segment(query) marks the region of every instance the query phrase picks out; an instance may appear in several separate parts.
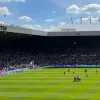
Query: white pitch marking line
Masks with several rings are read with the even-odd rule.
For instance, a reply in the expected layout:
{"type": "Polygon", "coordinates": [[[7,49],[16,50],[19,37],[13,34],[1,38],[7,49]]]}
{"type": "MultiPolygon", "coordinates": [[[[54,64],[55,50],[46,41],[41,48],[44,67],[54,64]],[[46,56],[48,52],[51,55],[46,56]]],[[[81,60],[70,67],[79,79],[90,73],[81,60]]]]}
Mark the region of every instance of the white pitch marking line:
{"type": "Polygon", "coordinates": [[[69,95],[67,95],[73,98],[77,98],[75,96],[69,95]]]}

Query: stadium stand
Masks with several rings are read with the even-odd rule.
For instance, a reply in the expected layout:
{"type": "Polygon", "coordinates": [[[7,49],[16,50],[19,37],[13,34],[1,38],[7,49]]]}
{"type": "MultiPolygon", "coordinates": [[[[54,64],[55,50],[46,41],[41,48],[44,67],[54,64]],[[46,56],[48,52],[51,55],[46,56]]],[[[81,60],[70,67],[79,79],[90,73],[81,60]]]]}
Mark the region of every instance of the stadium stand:
{"type": "MultiPolygon", "coordinates": [[[[93,37],[82,37],[84,36],[78,37],[79,36],[75,37],[52,37],[34,36],[30,36],[32,37],[21,38],[13,40],[14,41],[8,41],[4,40],[0,42],[1,43],[0,48],[1,46],[0,53],[0,67],[2,68],[7,67],[9,70],[22,67],[24,68],[29,66],[30,62],[32,61],[36,62],[34,63],[41,66],[45,65],[60,64],[75,64],[82,65],[80,64],[95,65],[100,65],[100,37],[95,36],[93,37]]],[[[8,39],[9,40],[9,36],[8,39]]]]}
{"type": "Polygon", "coordinates": [[[55,64],[63,64],[74,65],[72,64],[79,65],[100,65],[100,40],[100,28],[99,28],[100,21],[98,21],[99,24],[91,24],[90,17],[88,21],[90,24],[85,24],[81,23],[82,22],[83,22],[82,18],[78,18],[81,24],[68,24],[58,27],[59,28],[46,32],[48,31],[42,31],[29,28],[26,26],[9,25],[6,23],[1,23],[0,26],[0,67],[1,69],[7,67],[9,70],[18,68],[29,67],[30,62],[33,61],[34,61],[36,65],[43,66],[47,65],[47,66],[55,64]]]}

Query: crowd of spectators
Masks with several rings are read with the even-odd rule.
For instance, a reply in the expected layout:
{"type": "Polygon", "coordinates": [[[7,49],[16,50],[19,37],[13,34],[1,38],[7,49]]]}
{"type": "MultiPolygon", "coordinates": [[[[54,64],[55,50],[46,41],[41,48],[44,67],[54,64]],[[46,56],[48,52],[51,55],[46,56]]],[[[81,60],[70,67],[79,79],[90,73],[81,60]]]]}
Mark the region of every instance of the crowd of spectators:
{"type": "Polygon", "coordinates": [[[41,50],[34,53],[35,52],[23,52],[15,51],[11,52],[13,51],[0,52],[0,68],[9,67],[9,69],[13,69],[17,67],[17,68],[24,67],[28,67],[31,61],[32,61],[36,62],[34,63],[40,66],[44,65],[61,64],[77,64],[81,65],[79,64],[95,65],[100,65],[100,48],[89,48],[81,47],[79,48],[48,48],[41,52],[41,50]]]}

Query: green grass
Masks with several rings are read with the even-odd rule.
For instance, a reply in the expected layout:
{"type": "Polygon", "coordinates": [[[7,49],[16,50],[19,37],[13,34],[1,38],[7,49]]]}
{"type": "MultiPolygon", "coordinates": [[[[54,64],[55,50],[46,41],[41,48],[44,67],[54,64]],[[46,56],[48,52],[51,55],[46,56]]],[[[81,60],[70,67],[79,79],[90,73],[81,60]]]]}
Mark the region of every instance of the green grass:
{"type": "Polygon", "coordinates": [[[93,69],[91,68],[88,69],[88,73],[89,77],[88,78],[84,77],[87,75],[84,73],[84,69],[80,68],[82,69],[76,68],[78,69],[70,69],[70,72],[67,72],[67,67],[66,69],[60,68],[53,69],[55,68],[51,69],[43,69],[27,72],[19,73],[17,74],[0,77],[0,100],[100,100],[100,69],[97,69],[99,71],[97,75],[96,73],[96,69],[94,68],[93,69]],[[81,76],[82,80],[81,82],[73,82],[73,78],[76,74],[77,75],[81,76]],[[63,74],[64,70],[66,70],[66,75],[63,74]],[[75,74],[73,76],[73,72],[74,70],[75,74]]]}

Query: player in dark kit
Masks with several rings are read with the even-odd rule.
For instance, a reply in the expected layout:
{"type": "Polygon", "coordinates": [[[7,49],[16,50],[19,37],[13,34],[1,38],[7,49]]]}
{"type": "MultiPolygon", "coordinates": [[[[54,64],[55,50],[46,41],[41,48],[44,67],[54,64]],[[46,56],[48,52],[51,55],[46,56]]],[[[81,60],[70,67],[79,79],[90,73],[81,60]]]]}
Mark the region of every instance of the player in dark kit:
{"type": "Polygon", "coordinates": [[[77,80],[78,82],[81,81],[81,77],[77,76],[77,80]]]}
{"type": "Polygon", "coordinates": [[[68,69],[68,72],[70,72],[70,69],[68,69]]]}
{"type": "Polygon", "coordinates": [[[76,82],[77,78],[78,77],[74,77],[74,82],[76,82]]]}
{"type": "Polygon", "coordinates": [[[65,72],[64,70],[64,74],[65,76],[65,72]]]}
{"type": "Polygon", "coordinates": [[[74,76],[74,81],[72,82],[80,82],[81,81],[81,77],[77,76],[75,78],[74,76]]]}
{"type": "Polygon", "coordinates": [[[87,69],[85,69],[86,74],[87,73],[87,69]]]}
{"type": "Polygon", "coordinates": [[[96,69],[96,74],[98,72],[96,69]]]}

